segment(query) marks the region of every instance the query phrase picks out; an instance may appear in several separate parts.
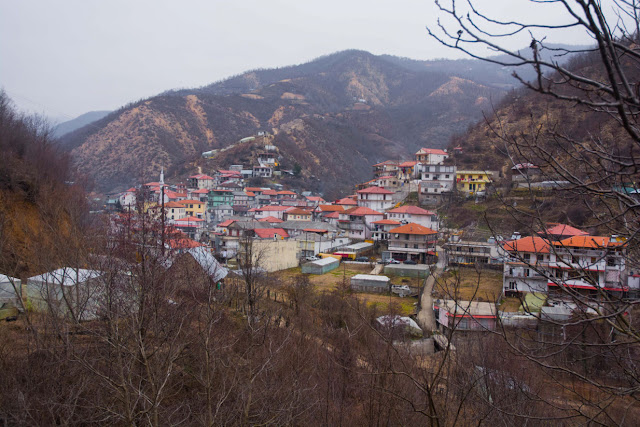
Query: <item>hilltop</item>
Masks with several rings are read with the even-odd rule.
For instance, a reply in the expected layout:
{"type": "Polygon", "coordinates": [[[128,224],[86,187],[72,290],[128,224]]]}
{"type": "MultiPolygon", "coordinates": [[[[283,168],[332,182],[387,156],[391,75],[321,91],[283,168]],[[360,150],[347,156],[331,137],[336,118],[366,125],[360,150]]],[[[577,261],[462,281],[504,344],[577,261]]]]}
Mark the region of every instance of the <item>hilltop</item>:
{"type": "Polygon", "coordinates": [[[465,67],[456,66],[456,61],[416,61],[386,56],[377,56],[361,51],[345,51],[317,59],[305,64],[269,70],[256,70],[196,89],[168,91],[158,96],[133,103],[63,137],[60,144],[72,153],[78,165],[91,176],[102,191],[116,190],[133,181],[142,181],[156,176],[162,164],[173,176],[194,171],[201,152],[227,147],[242,138],[263,130],[275,135],[274,144],[279,147],[285,165],[300,165],[305,182],[339,192],[370,176],[370,165],[384,159],[408,156],[422,146],[445,147],[451,135],[461,132],[481,117],[484,110],[517,83],[505,73],[479,73],[481,82],[472,79],[474,65],[486,70],[486,65],[476,61],[464,61],[465,67]],[[464,75],[457,76],[456,69],[464,70],[464,75]],[[313,176],[323,178],[321,184],[313,176]]]}

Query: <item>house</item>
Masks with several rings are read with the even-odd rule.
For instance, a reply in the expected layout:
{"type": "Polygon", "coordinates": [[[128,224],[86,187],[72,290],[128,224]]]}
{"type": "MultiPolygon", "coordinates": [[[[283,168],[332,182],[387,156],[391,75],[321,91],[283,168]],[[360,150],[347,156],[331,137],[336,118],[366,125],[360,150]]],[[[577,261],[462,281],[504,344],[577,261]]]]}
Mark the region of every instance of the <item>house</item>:
{"type": "Polygon", "coordinates": [[[503,243],[502,247],[506,254],[504,262],[503,279],[503,290],[506,296],[518,295],[527,292],[547,292],[548,283],[547,276],[550,273],[548,268],[551,255],[550,250],[550,242],[543,238],[535,236],[531,236],[509,241],[503,243]]]}
{"type": "Polygon", "coordinates": [[[627,278],[627,246],[625,240],[616,236],[574,236],[558,242],[553,242],[548,265],[550,269],[548,288],[550,293],[558,294],[562,296],[561,287],[567,287],[578,293],[596,294],[598,289],[618,295],[628,291],[627,278]]]}
{"type": "Polygon", "coordinates": [[[380,212],[374,210],[367,207],[362,207],[354,207],[339,213],[338,228],[346,232],[349,238],[362,240],[371,238],[373,230],[375,229],[374,222],[382,220],[384,215],[380,212]]]}
{"type": "Polygon", "coordinates": [[[284,220],[284,212],[291,208],[287,206],[272,205],[268,205],[258,208],[254,208],[250,210],[250,214],[253,214],[256,219],[260,219],[265,218],[269,216],[272,216],[282,220],[284,220]]]}
{"type": "Polygon", "coordinates": [[[439,220],[437,214],[431,211],[416,206],[406,205],[387,211],[387,218],[402,223],[415,223],[431,229],[435,231],[439,231],[439,220]]]}
{"type": "Polygon", "coordinates": [[[281,228],[255,228],[253,231],[255,238],[262,239],[285,239],[289,238],[289,234],[285,230],[281,228]]]}
{"type": "Polygon", "coordinates": [[[207,202],[208,200],[208,194],[210,190],[209,190],[205,188],[201,188],[199,189],[191,189],[187,190],[187,198],[192,199],[199,200],[203,202],[207,202]]]}
{"type": "Polygon", "coordinates": [[[531,163],[520,163],[515,165],[511,168],[512,174],[512,183],[516,186],[525,187],[526,189],[528,183],[541,181],[543,177],[541,169],[537,166],[531,163]]]}
{"type": "Polygon", "coordinates": [[[422,148],[417,152],[415,154],[417,162],[424,164],[436,165],[443,164],[444,160],[449,157],[448,156],[447,152],[443,150],[439,149],[426,148],[422,148]]]}
{"type": "Polygon", "coordinates": [[[275,224],[285,222],[282,220],[272,216],[269,216],[264,218],[259,219],[260,222],[267,222],[271,224],[275,224]]]}
{"type": "Polygon", "coordinates": [[[374,227],[372,234],[372,239],[375,241],[385,241],[389,240],[390,231],[392,228],[396,228],[402,224],[397,221],[389,219],[383,219],[372,223],[374,227]]]}
{"type": "Polygon", "coordinates": [[[460,170],[456,172],[456,188],[459,193],[471,196],[474,195],[482,195],[486,194],[487,187],[492,181],[493,172],[487,171],[460,170]]]}
{"type": "Polygon", "coordinates": [[[67,267],[63,267],[40,275],[27,278],[26,295],[29,305],[36,311],[51,313],[57,316],[65,316],[77,320],[92,320],[97,318],[100,312],[102,298],[104,294],[103,272],[92,270],[67,267]]]}
{"type": "Polygon", "coordinates": [[[207,205],[210,210],[218,206],[223,205],[228,205],[232,206],[234,202],[234,198],[233,191],[228,189],[214,189],[210,190],[208,194],[207,205]]]}
{"type": "Polygon", "coordinates": [[[215,185],[215,179],[209,175],[203,174],[197,174],[189,177],[187,182],[188,188],[199,189],[213,189],[215,185]]]}
{"type": "Polygon", "coordinates": [[[393,176],[388,175],[386,176],[382,176],[373,181],[376,183],[373,185],[377,186],[392,190],[396,192],[403,182],[397,178],[393,176]]]}
{"type": "Polygon", "coordinates": [[[299,265],[298,246],[296,241],[288,239],[283,240],[279,239],[266,239],[262,240],[258,239],[244,240],[240,241],[240,257],[245,251],[250,250],[252,264],[254,269],[262,269],[268,272],[278,271],[295,267],[299,265]]]}
{"type": "Polygon", "coordinates": [[[287,221],[295,220],[308,221],[312,221],[312,213],[308,211],[301,209],[296,208],[292,208],[284,212],[284,220],[287,221]]]}
{"type": "Polygon", "coordinates": [[[397,178],[402,181],[407,182],[415,178],[417,172],[416,165],[419,163],[416,161],[406,161],[399,164],[398,167],[399,168],[397,178]]]}
{"type": "Polygon", "coordinates": [[[450,237],[448,242],[443,245],[447,255],[449,263],[454,264],[502,265],[504,261],[505,253],[502,247],[490,233],[477,230],[467,230],[462,233],[454,234],[450,237]]]}
{"type": "Polygon", "coordinates": [[[277,191],[276,196],[277,194],[277,200],[288,199],[296,199],[298,195],[294,192],[286,190],[280,190],[282,191],[277,191]]]}
{"type": "Polygon", "coordinates": [[[173,221],[173,225],[179,230],[192,239],[199,240],[200,237],[205,228],[205,219],[199,218],[192,216],[186,216],[186,217],[179,219],[173,221]]]}
{"type": "Polygon", "coordinates": [[[317,233],[325,235],[325,240],[329,240],[334,238],[339,234],[340,230],[336,227],[326,222],[297,220],[293,220],[276,224],[277,227],[282,228],[288,232],[290,236],[294,237],[302,234],[317,233]]]}
{"type": "Polygon", "coordinates": [[[185,207],[185,212],[187,216],[195,217],[201,219],[205,219],[206,207],[207,203],[199,200],[192,200],[188,199],[177,202],[181,204],[185,207]]]}
{"type": "Polygon", "coordinates": [[[232,205],[222,204],[223,205],[218,205],[213,208],[209,210],[211,217],[220,220],[226,217],[232,216],[233,214],[233,209],[232,205]]]}
{"type": "Polygon", "coordinates": [[[435,249],[437,237],[437,232],[431,229],[415,223],[410,223],[394,228],[389,231],[390,235],[388,249],[392,258],[400,260],[412,260],[421,263],[426,263],[429,256],[435,256],[435,249]]]}
{"type": "Polygon", "coordinates": [[[271,178],[273,174],[273,169],[272,167],[265,164],[261,164],[258,166],[254,166],[253,169],[253,177],[271,178]]]}
{"type": "Polygon", "coordinates": [[[423,204],[431,205],[441,203],[445,197],[452,195],[456,188],[456,167],[452,166],[420,164],[418,169],[420,174],[419,193],[419,202],[423,204]]]}
{"type": "Polygon", "coordinates": [[[186,212],[186,208],[184,204],[177,202],[172,201],[172,202],[165,203],[164,207],[165,211],[166,218],[172,221],[176,220],[181,219],[187,216],[186,212]]]}
{"type": "Polygon", "coordinates": [[[393,198],[394,192],[380,187],[371,187],[357,191],[358,200],[357,201],[357,206],[364,207],[374,210],[381,211],[385,211],[393,206],[394,204],[393,198]]]}
{"type": "Polygon", "coordinates": [[[548,228],[541,234],[546,236],[549,240],[560,241],[571,237],[578,236],[584,236],[588,235],[588,233],[571,226],[565,224],[553,223],[547,223],[548,228]]]}
{"type": "Polygon", "coordinates": [[[385,176],[387,175],[394,176],[398,175],[399,166],[399,162],[390,160],[388,160],[383,162],[373,165],[373,172],[375,177],[385,176]]]}
{"type": "Polygon", "coordinates": [[[358,204],[354,198],[349,197],[345,197],[334,202],[336,203],[333,204],[340,206],[358,206],[358,204]]]}
{"type": "Polygon", "coordinates": [[[121,206],[124,210],[135,210],[136,202],[136,197],[137,189],[132,187],[124,192],[119,196],[119,202],[121,206]]]}
{"type": "Polygon", "coordinates": [[[438,324],[443,328],[460,330],[477,331],[490,331],[495,330],[498,324],[497,316],[498,312],[494,303],[473,301],[451,300],[436,300],[434,307],[438,324]]]}
{"type": "Polygon", "coordinates": [[[259,152],[257,156],[258,158],[258,163],[263,164],[277,166],[277,154],[274,152],[270,152],[266,151],[264,152],[259,152]]]}

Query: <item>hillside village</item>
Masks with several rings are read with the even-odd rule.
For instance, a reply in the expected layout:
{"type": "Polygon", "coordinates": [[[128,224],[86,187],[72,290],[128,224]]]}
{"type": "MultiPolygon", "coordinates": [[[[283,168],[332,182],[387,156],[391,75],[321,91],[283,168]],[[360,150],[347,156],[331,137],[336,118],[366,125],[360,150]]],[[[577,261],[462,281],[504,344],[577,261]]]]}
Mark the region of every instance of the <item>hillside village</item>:
{"type": "MultiPolygon", "coordinates": [[[[375,295],[391,295],[395,298],[405,298],[403,312],[419,321],[420,327],[433,330],[456,326],[458,330],[493,329],[499,324],[530,326],[544,319],[567,320],[578,307],[561,290],[569,287],[572,292],[590,294],[602,291],[620,296],[637,296],[640,289],[640,275],[625,266],[627,248],[624,240],[616,236],[594,236],[566,224],[551,224],[531,236],[524,230],[513,230],[509,235],[499,236],[477,229],[454,230],[440,218],[454,199],[481,202],[492,196],[494,178],[500,171],[457,169],[446,150],[422,147],[411,160],[388,160],[372,165],[373,180],[356,185],[353,193],[331,201],[309,191],[292,191],[277,183],[276,178],[284,173],[294,175],[294,171],[280,171],[277,147],[267,144],[256,153],[253,165],[230,165],[225,169],[205,171],[189,176],[186,182],[165,182],[164,171],[160,171],[159,180],[133,187],[109,199],[107,210],[115,223],[123,223],[130,218],[147,215],[161,222],[172,237],[167,244],[172,248],[202,254],[198,258],[224,272],[216,280],[222,280],[231,270],[242,276],[240,259],[249,252],[254,269],[282,277],[298,273],[309,274],[315,284],[338,286],[341,279],[332,272],[341,266],[344,274],[349,270],[351,290],[376,299],[375,295]],[[451,280],[474,276],[477,268],[486,270],[481,282],[469,285],[461,294],[445,289],[451,280]],[[272,184],[251,187],[248,182],[258,177],[272,184]],[[419,313],[420,308],[429,312],[426,320],[419,313]],[[589,271],[590,281],[584,278],[582,270],[589,271]]],[[[543,181],[535,165],[528,163],[513,166],[512,186],[556,187],[562,183],[543,181]]],[[[219,153],[206,151],[202,157],[211,158],[219,153]]],[[[253,141],[254,136],[239,142],[253,141]]]]}

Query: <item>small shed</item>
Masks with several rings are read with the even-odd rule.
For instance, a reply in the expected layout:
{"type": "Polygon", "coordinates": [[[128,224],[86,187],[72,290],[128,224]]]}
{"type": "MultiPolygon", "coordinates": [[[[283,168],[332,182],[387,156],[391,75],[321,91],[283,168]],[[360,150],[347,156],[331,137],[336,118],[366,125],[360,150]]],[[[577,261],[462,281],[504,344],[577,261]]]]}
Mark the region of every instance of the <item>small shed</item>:
{"type": "Polygon", "coordinates": [[[357,274],[351,278],[350,283],[351,290],[364,292],[385,293],[390,292],[390,279],[386,276],[377,275],[357,274]]]}
{"type": "Polygon", "coordinates": [[[301,269],[302,273],[308,274],[312,274],[321,275],[338,268],[340,261],[333,257],[327,257],[319,260],[314,261],[303,264],[301,269]]]}
{"type": "Polygon", "coordinates": [[[384,273],[404,277],[411,277],[424,278],[428,277],[430,273],[430,269],[428,265],[421,264],[417,265],[399,264],[389,264],[384,266],[384,273]]]}
{"type": "Polygon", "coordinates": [[[0,307],[4,304],[12,304],[18,307],[21,291],[21,280],[19,279],[0,274],[0,307]]]}
{"type": "Polygon", "coordinates": [[[98,313],[104,294],[104,285],[101,279],[104,273],[100,271],[65,267],[41,275],[27,278],[26,295],[30,305],[37,311],[50,311],[61,316],[72,315],[80,320],[92,320],[98,317],[98,313]]]}

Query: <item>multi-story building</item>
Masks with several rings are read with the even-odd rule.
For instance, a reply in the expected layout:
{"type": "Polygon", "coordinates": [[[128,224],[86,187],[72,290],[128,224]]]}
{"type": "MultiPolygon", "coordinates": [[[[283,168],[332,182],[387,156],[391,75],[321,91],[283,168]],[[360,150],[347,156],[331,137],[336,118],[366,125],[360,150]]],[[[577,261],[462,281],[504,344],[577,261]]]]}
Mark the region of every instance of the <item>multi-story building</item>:
{"type": "Polygon", "coordinates": [[[506,295],[527,292],[551,292],[561,297],[565,294],[561,288],[565,287],[580,293],[592,293],[602,290],[610,292],[628,292],[625,243],[622,239],[599,236],[575,236],[559,241],[552,242],[539,237],[528,237],[506,242],[502,245],[508,254],[504,267],[503,287],[506,295]]]}
{"type": "Polygon", "coordinates": [[[491,183],[493,172],[488,171],[468,170],[460,170],[456,172],[456,181],[457,191],[460,193],[470,195],[481,195],[486,193],[487,185],[491,183]]]}
{"type": "Polygon", "coordinates": [[[419,186],[419,197],[420,203],[429,204],[437,204],[441,202],[444,197],[449,196],[455,191],[456,185],[456,166],[418,164],[418,168],[421,180],[419,186]]]}
{"type": "Polygon", "coordinates": [[[387,218],[402,223],[415,223],[431,229],[435,231],[439,231],[439,220],[436,213],[416,206],[406,205],[387,211],[387,218]]]}
{"type": "Polygon", "coordinates": [[[373,165],[374,177],[389,176],[397,176],[399,169],[399,162],[390,160],[389,160],[373,165]]]}
{"type": "Polygon", "coordinates": [[[393,198],[394,192],[380,187],[370,187],[365,189],[357,191],[358,200],[357,201],[358,206],[362,207],[366,207],[373,210],[381,211],[385,211],[393,206],[394,204],[393,198]]]}
{"type": "Polygon", "coordinates": [[[234,201],[234,196],[232,190],[224,189],[214,189],[209,191],[208,196],[208,208],[211,209],[221,205],[233,205],[234,201]]]}
{"type": "Polygon", "coordinates": [[[213,189],[215,184],[215,179],[212,177],[205,174],[199,174],[188,177],[188,187],[191,188],[198,189],[202,188],[207,189],[213,189]]]}
{"type": "Polygon", "coordinates": [[[390,230],[388,249],[391,253],[392,258],[400,260],[411,260],[421,263],[425,263],[429,255],[434,256],[437,237],[437,232],[431,229],[418,224],[410,223],[390,230]]]}
{"type": "Polygon", "coordinates": [[[389,219],[384,219],[377,221],[373,222],[374,229],[372,231],[372,239],[375,241],[388,241],[390,236],[390,230],[399,226],[402,225],[400,222],[389,219]]]}
{"type": "Polygon", "coordinates": [[[417,152],[415,153],[417,162],[425,164],[438,165],[443,163],[446,158],[448,158],[448,155],[446,151],[439,149],[426,148],[422,148],[417,152]]]}
{"type": "Polygon", "coordinates": [[[362,240],[371,238],[374,228],[373,222],[383,220],[384,214],[366,207],[355,207],[339,213],[338,228],[346,232],[349,238],[362,240]]]}
{"type": "Polygon", "coordinates": [[[200,219],[204,219],[206,210],[206,203],[199,200],[192,200],[186,199],[188,200],[183,200],[177,203],[181,204],[185,207],[186,217],[194,217],[200,219]]]}

